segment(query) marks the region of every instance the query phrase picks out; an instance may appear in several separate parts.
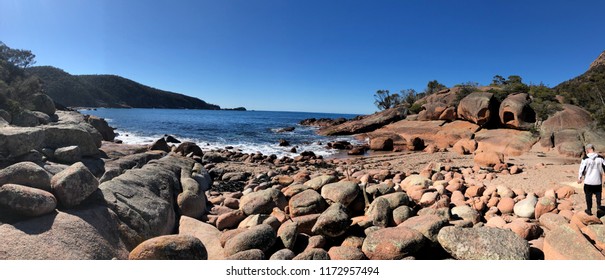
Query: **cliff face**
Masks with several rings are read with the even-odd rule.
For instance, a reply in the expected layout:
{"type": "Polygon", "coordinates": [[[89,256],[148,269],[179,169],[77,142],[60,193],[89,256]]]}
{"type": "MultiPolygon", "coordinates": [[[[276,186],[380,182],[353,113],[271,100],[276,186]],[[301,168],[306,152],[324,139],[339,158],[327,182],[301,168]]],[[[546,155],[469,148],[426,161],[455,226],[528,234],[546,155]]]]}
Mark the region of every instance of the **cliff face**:
{"type": "Polygon", "coordinates": [[[37,76],[41,79],[43,89],[55,102],[70,107],[103,107],[126,108],[134,107],[139,108],[163,108],[220,110],[219,106],[207,103],[200,99],[180,94],[152,88],[122,77],[113,75],[72,75],[60,69],[48,66],[27,68],[28,73],[37,76]]]}

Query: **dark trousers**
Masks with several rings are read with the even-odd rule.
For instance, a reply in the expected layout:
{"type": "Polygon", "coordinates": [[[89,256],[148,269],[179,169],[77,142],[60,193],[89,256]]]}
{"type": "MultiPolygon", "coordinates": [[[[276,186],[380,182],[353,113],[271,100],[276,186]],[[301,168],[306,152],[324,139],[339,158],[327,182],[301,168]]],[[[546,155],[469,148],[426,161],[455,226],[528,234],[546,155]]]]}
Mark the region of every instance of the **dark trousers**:
{"type": "Polygon", "coordinates": [[[587,210],[592,211],[592,195],[595,195],[596,199],[596,201],[597,209],[601,207],[601,202],[602,186],[600,185],[592,185],[584,184],[584,190],[587,208],[587,210]]]}

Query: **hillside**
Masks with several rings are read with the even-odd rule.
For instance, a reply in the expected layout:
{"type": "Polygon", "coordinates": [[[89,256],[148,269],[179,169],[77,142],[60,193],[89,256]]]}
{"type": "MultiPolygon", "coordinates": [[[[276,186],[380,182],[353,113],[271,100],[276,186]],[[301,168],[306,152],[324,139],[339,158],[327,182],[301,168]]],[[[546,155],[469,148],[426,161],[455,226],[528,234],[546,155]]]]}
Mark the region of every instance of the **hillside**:
{"type": "Polygon", "coordinates": [[[153,88],[116,75],[72,75],[60,69],[49,66],[29,67],[26,73],[38,76],[41,80],[43,89],[55,102],[70,107],[105,107],[128,108],[132,107],[139,108],[171,108],[219,110],[219,106],[207,103],[197,98],[153,88]]]}
{"type": "Polygon", "coordinates": [[[565,97],[567,102],[584,108],[590,112],[601,124],[605,124],[605,52],[603,52],[591,65],[589,69],[586,72],[579,76],[564,82],[558,85],[554,88],[557,93],[565,97]]]}

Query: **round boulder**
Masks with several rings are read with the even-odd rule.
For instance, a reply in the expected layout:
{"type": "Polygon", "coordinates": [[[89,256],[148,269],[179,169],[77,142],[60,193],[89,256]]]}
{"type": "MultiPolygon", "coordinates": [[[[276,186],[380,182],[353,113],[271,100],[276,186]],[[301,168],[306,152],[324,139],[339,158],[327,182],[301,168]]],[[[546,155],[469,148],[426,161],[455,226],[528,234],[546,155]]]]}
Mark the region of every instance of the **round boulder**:
{"type": "Polygon", "coordinates": [[[364,240],[362,247],[362,251],[370,260],[398,260],[412,255],[419,251],[424,245],[425,241],[425,237],[418,231],[404,227],[391,228],[379,229],[368,234],[368,235],[364,240]]]}
{"type": "Polygon", "coordinates": [[[59,203],[65,207],[70,208],[78,205],[99,188],[99,182],[83,163],[79,162],[72,165],[68,168],[54,175],[51,179],[51,185],[53,194],[57,197],[59,203]]]}
{"type": "Polygon", "coordinates": [[[321,196],[329,202],[337,202],[347,206],[356,198],[359,192],[359,188],[356,182],[344,181],[324,185],[321,190],[321,196]]]}
{"type": "Polygon", "coordinates": [[[50,184],[51,175],[45,170],[43,168],[32,162],[20,162],[0,170],[0,186],[8,183],[13,184],[23,185],[47,191],[51,191],[50,184]]]}
{"type": "Polygon", "coordinates": [[[537,197],[531,195],[526,198],[516,203],[514,207],[514,211],[515,215],[516,215],[523,218],[533,218],[535,214],[535,211],[536,205],[538,201],[537,197]]]}
{"type": "Polygon", "coordinates": [[[131,251],[129,255],[129,260],[208,260],[208,255],[205,246],[200,240],[192,236],[186,235],[166,235],[149,239],[140,244],[131,251]]]}
{"type": "Polygon", "coordinates": [[[308,189],[304,191],[295,195],[290,199],[289,204],[289,210],[292,217],[301,216],[311,214],[318,214],[325,210],[326,208],[325,202],[321,195],[312,189],[308,189]]]}
{"type": "Polygon", "coordinates": [[[340,236],[345,233],[351,223],[348,213],[347,208],[343,205],[339,203],[334,203],[326,210],[321,214],[312,229],[312,233],[323,235],[330,237],[336,237],[340,236]]]}
{"type": "Polygon", "coordinates": [[[269,249],[275,243],[276,239],[276,234],[272,227],[266,224],[262,224],[257,226],[252,227],[238,234],[230,239],[226,242],[224,247],[225,251],[225,255],[230,256],[235,254],[241,252],[252,249],[259,249],[265,251],[269,249]]]}
{"type": "Polygon", "coordinates": [[[55,210],[57,202],[54,196],[50,193],[46,191],[21,185],[11,184],[7,184],[0,186],[0,209],[4,208],[8,209],[16,214],[31,217],[40,216],[51,212],[55,210]]]}

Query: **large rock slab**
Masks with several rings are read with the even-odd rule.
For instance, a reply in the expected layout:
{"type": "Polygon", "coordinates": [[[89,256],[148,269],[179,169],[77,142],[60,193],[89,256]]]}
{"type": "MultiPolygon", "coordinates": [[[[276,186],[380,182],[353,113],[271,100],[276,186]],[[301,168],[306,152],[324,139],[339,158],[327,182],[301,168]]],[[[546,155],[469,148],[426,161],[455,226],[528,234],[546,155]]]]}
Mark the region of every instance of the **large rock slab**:
{"type": "Polygon", "coordinates": [[[152,161],[141,168],[127,171],[123,174],[109,181],[104,182],[99,186],[108,205],[118,216],[123,224],[120,228],[120,232],[130,250],[143,241],[157,236],[170,234],[174,231],[176,215],[175,211],[174,198],[180,190],[179,178],[181,169],[190,170],[195,160],[188,158],[173,156],[168,156],[158,160],[152,161]]]}
{"type": "Polygon", "coordinates": [[[423,247],[425,243],[425,237],[418,231],[405,227],[397,227],[393,228],[389,228],[381,229],[371,232],[364,240],[362,247],[363,252],[370,260],[395,260],[404,258],[413,255],[423,247]]]}
{"type": "Polygon", "coordinates": [[[346,122],[338,125],[321,128],[318,132],[319,134],[328,136],[331,135],[349,135],[373,131],[388,124],[404,119],[407,115],[407,109],[404,107],[396,107],[379,112],[371,115],[365,116],[359,119],[346,122]]]}
{"type": "Polygon", "coordinates": [[[551,133],[567,129],[580,129],[590,127],[593,121],[593,120],[589,112],[582,108],[574,105],[568,104],[562,104],[563,110],[558,112],[551,116],[543,122],[540,128],[542,135],[550,135],[551,133]]]}
{"type": "Polygon", "coordinates": [[[478,125],[465,121],[455,121],[448,123],[442,120],[434,121],[418,121],[402,120],[386,126],[368,134],[371,139],[382,137],[392,138],[394,147],[406,147],[411,140],[416,138],[424,140],[425,145],[434,145],[440,148],[446,148],[454,145],[459,139],[468,139],[480,128],[478,125]]]}
{"type": "Polygon", "coordinates": [[[565,224],[558,227],[550,231],[546,232],[543,251],[546,260],[605,260],[605,256],[600,252],[578,231],[569,225],[565,224]]]}
{"type": "Polygon", "coordinates": [[[438,241],[444,249],[456,259],[465,260],[525,260],[529,259],[529,246],[528,242],[509,230],[489,227],[471,228],[462,228],[450,226],[441,229],[437,237],[438,241]]]}
{"type": "Polygon", "coordinates": [[[185,216],[181,216],[179,224],[179,235],[188,235],[193,236],[200,240],[204,245],[206,249],[209,260],[221,260],[225,258],[224,249],[220,245],[220,236],[221,232],[215,227],[211,225],[189,217],[185,216]]]}
{"type": "Polygon", "coordinates": [[[475,134],[475,139],[478,143],[477,151],[484,151],[497,152],[507,156],[518,156],[528,152],[538,140],[530,131],[522,131],[510,129],[483,129],[475,134]]]}
{"type": "Polygon", "coordinates": [[[113,212],[102,206],[95,206],[85,209],[73,209],[66,212],[58,212],[30,219],[12,224],[0,224],[0,235],[2,239],[11,242],[0,242],[0,259],[27,260],[33,259],[40,260],[85,260],[100,259],[109,260],[113,258],[124,259],[128,258],[128,251],[120,239],[118,232],[118,220],[113,212]]]}
{"type": "Polygon", "coordinates": [[[85,123],[80,124],[63,124],[42,126],[45,135],[44,142],[44,147],[55,149],[68,146],[79,146],[82,156],[90,156],[98,154],[98,148],[101,147],[102,137],[96,129],[85,123]]]}
{"type": "Polygon", "coordinates": [[[6,127],[0,127],[0,155],[6,156],[17,157],[26,154],[32,150],[36,149],[40,149],[43,147],[43,143],[45,139],[45,134],[43,129],[39,127],[15,127],[10,126],[6,127]]]}

